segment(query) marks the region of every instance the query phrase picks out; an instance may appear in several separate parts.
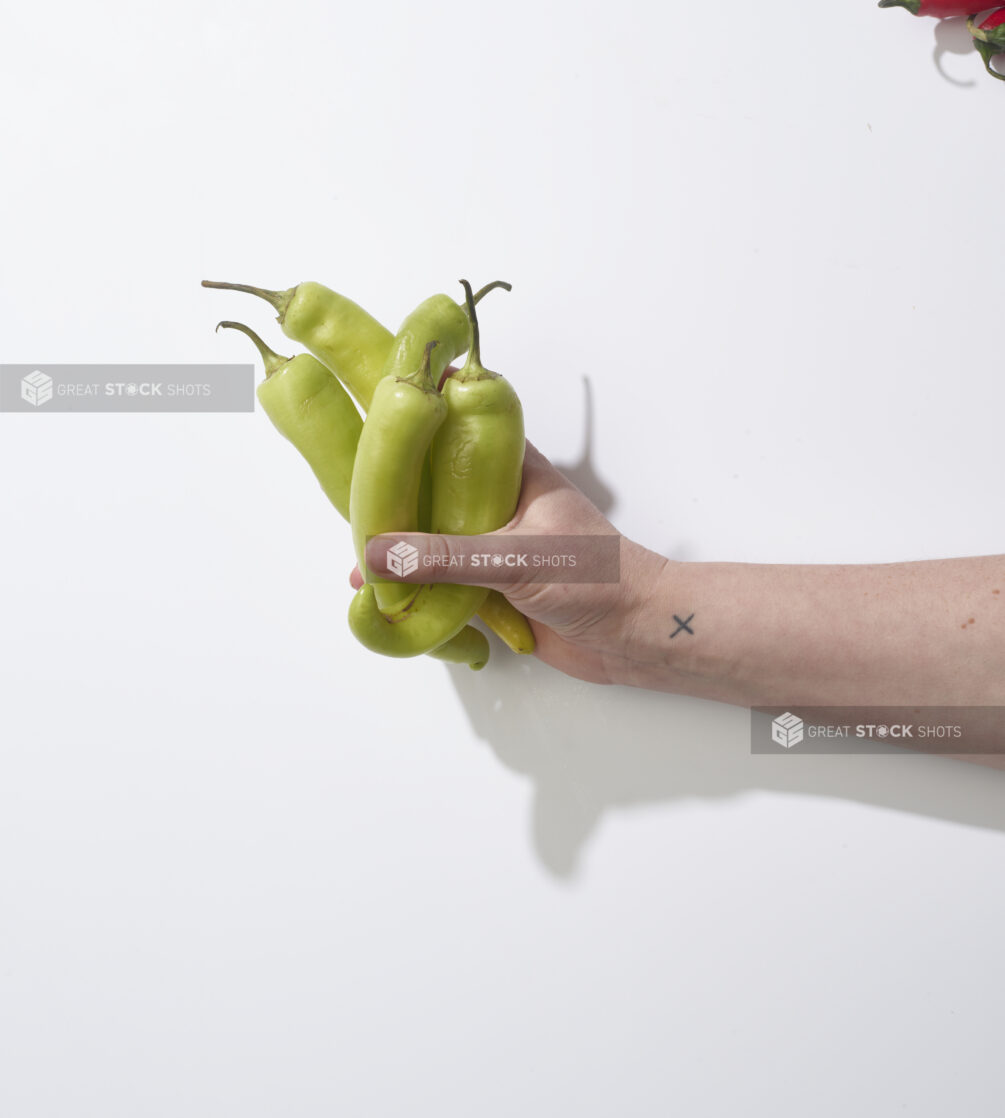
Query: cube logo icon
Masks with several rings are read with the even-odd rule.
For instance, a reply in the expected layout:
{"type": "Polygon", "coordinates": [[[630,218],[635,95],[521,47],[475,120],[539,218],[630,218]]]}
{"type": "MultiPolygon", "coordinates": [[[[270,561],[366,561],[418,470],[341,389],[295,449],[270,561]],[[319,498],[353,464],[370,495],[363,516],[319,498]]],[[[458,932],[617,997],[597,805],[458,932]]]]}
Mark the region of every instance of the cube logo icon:
{"type": "Polygon", "coordinates": [[[418,566],[418,549],[404,541],[400,541],[388,549],[387,556],[387,567],[390,572],[400,577],[404,577],[416,570],[418,566]]]}
{"type": "Polygon", "coordinates": [[[36,407],[41,406],[53,398],[53,382],[51,377],[38,369],[22,378],[21,383],[21,398],[36,407]]]}
{"type": "Polygon", "coordinates": [[[802,719],[788,711],[773,720],[771,735],[774,742],[784,748],[789,749],[801,742],[804,736],[804,724],[802,719]]]}

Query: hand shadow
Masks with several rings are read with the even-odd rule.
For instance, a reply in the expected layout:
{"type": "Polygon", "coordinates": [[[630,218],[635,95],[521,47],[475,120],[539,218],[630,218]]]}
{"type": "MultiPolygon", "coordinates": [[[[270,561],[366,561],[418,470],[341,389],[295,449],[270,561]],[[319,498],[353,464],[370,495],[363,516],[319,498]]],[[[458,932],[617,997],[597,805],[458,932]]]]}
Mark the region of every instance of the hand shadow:
{"type": "MultiPolygon", "coordinates": [[[[765,791],[838,798],[970,825],[1005,831],[1005,772],[925,754],[796,755],[752,754],[749,710],[703,700],[620,687],[603,687],[572,679],[529,656],[516,656],[492,635],[492,658],[487,669],[478,673],[460,665],[448,668],[473,728],[507,768],[525,775],[532,786],[532,843],[541,863],[554,877],[573,878],[586,844],[596,833],[606,812],[657,806],[696,797],[715,798],[765,791]]],[[[589,382],[585,380],[587,399],[584,451],[577,464],[558,467],[605,512],[615,504],[615,493],[598,475],[592,462],[593,422],[589,382]]]]}
{"type": "Polygon", "coordinates": [[[555,877],[574,876],[584,847],[611,809],[631,810],[696,798],[716,798],[765,791],[836,798],[1005,832],[1005,772],[947,758],[910,752],[848,755],[753,754],[750,745],[750,711],[704,700],[617,687],[600,687],[567,677],[532,657],[516,657],[493,638],[493,658],[487,670],[476,673],[458,665],[449,670],[476,735],[485,740],[505,767],[525,775],[532,785],[532,841],[540,862],[555,877]]]}

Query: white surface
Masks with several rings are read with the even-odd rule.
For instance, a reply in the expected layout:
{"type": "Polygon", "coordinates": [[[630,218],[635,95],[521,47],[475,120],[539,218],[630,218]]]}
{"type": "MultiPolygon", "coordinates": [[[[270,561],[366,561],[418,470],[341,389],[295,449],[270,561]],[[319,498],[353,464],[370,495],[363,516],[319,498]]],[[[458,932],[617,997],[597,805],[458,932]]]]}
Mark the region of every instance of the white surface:
{"type": "MultiPolygon", "coordinates": [[[[349,533],[263,416],[132,416],[0,415],[0,576],[0,1113],[11,1118],[162,1115],[777,1115],[1000,1114],[1003,775],[936,758],[750,756],[745,711],[682,698],[589,687],[499,652],[485,673],[368,658],[345,631],[349,533]]],[[[265,305],[199,289],[204,276],[281,286],[316,278],[348,292],[392,325],[427,293],[502,275],[515,287],[483,304],[484,356],[519,385],[534,442],[572,468],[584,449],[584,376],[596,416],[589,462],[575,471],[627,533],[676,558],[862,562],[1001,551],[1001,260],[987,236],[1000,201],[999,137],[1005,90],[985,76],[961,28],[857,4],[509,4],[8,5],[4,8],[1,362],[249,361],[245,340],[212,334],[221,316],[270,327],[265,305]]]]}

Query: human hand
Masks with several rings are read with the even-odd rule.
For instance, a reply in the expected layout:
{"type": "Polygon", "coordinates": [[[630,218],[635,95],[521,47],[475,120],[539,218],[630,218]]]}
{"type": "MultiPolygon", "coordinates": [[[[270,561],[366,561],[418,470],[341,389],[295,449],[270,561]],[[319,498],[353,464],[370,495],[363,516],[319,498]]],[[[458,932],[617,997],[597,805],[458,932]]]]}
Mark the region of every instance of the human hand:
{"type": "MultiPolygon", "coordinates": [[[[661,557],[621,535],[588,498],[528,441],[526,447],[521,494],[516,514],[505,527],[482,536],[454,536],[414,533],[377,536],[367,546],[367,564],[382,577],[397,578],[386,566],[387,547],[402,538],[439,562],[435,565],[424,565],[400,581],[413,583],[464,582],[499,590],[529,618],[535,636],[537,657],[571,676],[597,683],[623,682],[628,670],[628,652],[631,635],[667,561],[661,557]],[[508,537],[577,537],[588,555],[591,536],[605,544],[613,536],[619,540],[618,580],[594,583],[530,579],[523,581],[490,582],[459,574],[443,560],[484,552],[490,540],[495,551],[508,537]]],[[[355,589],[363,584],[358,569],[353,570],[350,581],[355,589]]]]}

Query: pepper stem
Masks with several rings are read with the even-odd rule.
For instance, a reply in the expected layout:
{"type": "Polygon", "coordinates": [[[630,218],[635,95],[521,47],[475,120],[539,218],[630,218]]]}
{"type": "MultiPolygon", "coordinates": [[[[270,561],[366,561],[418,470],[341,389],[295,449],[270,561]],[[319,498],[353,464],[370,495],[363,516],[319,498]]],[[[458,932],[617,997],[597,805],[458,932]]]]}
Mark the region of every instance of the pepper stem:
{"type": "Polygon", "coordinates": [[[502,288],[508,291],[512,291],[512,285],[505,281],[497,280],[483,286],[473,297],[474,304],[477,304],[487,293],[496,288],[502,288]]]}
{"type": "Polygon", "coordinates": [[[881,8],[888,8],[896,6],[900,6],[904,8],[914,15],[920,14],[921,0],[879,0],[878,6],[881,8]]]}
{"type": "Polygon", "coordinates": [[[216,281],[202,280],[201,285],[207,288],[239,291],[255,295],[270,303],[278,311],[278,321],[282,323],[287,309],[296,291],[296,287],[282,291],[276,291],[243,284],[216,281]]]}
{"type": "MultiPolygon", "coordinates": [[[[464,366],[454,376],[455,380],[462,381],[494,378],[498,375],[485,369],[482,363],[480,353],[480,331],[475,306],[479,295],[473,294],[470,282],[462,278],[460,282],[464,288],[466,310],[471,326],[471,340],[464,366]]],[[[481,290],[485,291],[494,286],[505,286],[508,291],[511,285],[498,283],[481,290]]]]}
{"type": "Polygon", "coordinates": [[[975,38],[974,44],[980,55],[984,63],[987,72],[996,79],[1005,81],[1005,75],[992,68],[991,63],[991,59],[997,54],[1005,53],[1005,48],[991,44],[975,38]]]}
{"type": "Polygon", "coordinates": [[[293,358],[286,358],[274,352],[254,331],[244,324],[233,321],[222,321],[217,324],[216,331],[222,328],[235,329],[247,335],[255,345],[262,357],[265,368],[267,379],[288,363],[293,358]]]}
{"type": "Polygon", "coordinates": [[[440,343],[436,340],[431,340],[426,344],[420,366],[413,372],[396,379],[412,385],[424,391],[438,393],[438,389],[431,376],[431,353],[440,343]]]}
{"type": "Polygon", "coordinates": [[[464,288],[467,313],[471,324],[471,342],[469,348],[468,361],[472,364],[481,367],[480,350],[480,331],[476,311],[476,300],[473,294],[471,284],[465,279],[461,279],[460,282],[464,288]]]}

